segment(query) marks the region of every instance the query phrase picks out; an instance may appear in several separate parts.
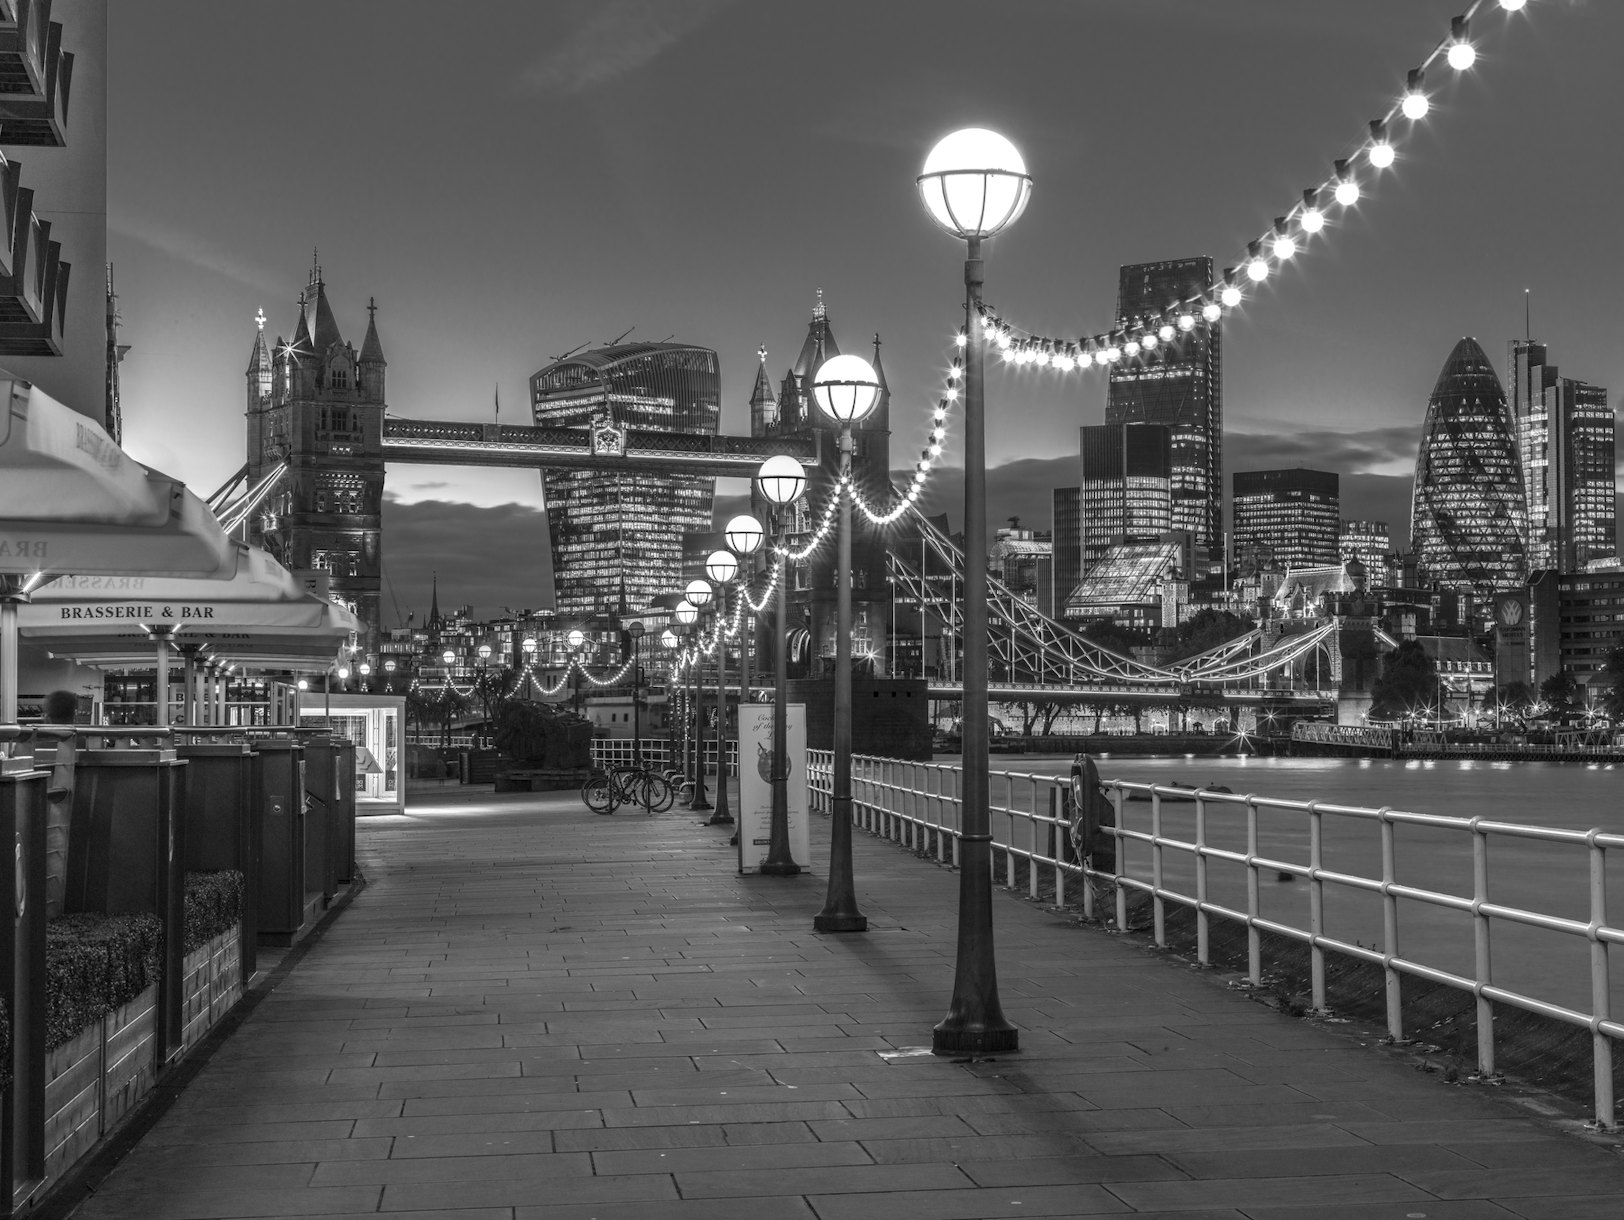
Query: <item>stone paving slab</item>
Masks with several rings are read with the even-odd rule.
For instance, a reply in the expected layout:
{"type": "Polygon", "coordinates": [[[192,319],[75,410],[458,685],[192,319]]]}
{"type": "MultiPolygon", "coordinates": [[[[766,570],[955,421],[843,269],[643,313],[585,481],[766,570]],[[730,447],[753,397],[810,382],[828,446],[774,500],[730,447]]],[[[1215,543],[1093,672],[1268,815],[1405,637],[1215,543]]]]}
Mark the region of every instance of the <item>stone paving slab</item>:
{"type": "Polygon", "coordinates": [[[73,1215],[83,1220],[380,1216],[441,1220],[946,1220],[1127,1215],[1204,1220],[1622,1220],[1624,1167],[1616,1142],[1516,1107],[1493,1091],[1443,1083],[1337,1030],[1290,1018],[1140,947],[1004,892],[994,896],[999,982],[1005,1012],[1021,1029],[1020,1053],[972,1062],[927,1053],[953,987],[958,875],[859,832],[854,847],[859,904],[871,921],[866,935],[817,935],[810,920],[824,901],[828,822],[815,818],[812,867],[794,879],[737,875],[725,832],[688,813],[595,817],[571,794],[511,794],[450,787],[414,795],[410,815],[361,820],[357,848],[367,884],[73,1215]]]}

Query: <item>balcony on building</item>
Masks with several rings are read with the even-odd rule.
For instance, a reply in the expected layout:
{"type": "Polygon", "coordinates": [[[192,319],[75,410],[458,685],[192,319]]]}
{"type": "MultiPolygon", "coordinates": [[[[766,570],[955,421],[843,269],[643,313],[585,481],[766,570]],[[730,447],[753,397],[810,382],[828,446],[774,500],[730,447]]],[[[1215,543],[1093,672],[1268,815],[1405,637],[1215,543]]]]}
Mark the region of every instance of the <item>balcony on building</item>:
{"type": "Polygon", "coordinates": [[[0,93],[11,95],[43,95],[46,87],[46,54],[51,0],[0,0],[0,93]]]}
{"type": "Polygon", "coordinates": [[[67,122],[74,56],[61,50],[63,28],[60,23],[48,22],[38,59],[31,52],[33,10],[39,5],[23,0],[0,0],[0,14],[9,8],[14,16],[28,15],[22,24],[13,21],[9,28],[0,15],[0,144],[10,146],[65,147],[67,122]],[[12,31],[9,52],[3,36],[7,27],[12,31]]]}

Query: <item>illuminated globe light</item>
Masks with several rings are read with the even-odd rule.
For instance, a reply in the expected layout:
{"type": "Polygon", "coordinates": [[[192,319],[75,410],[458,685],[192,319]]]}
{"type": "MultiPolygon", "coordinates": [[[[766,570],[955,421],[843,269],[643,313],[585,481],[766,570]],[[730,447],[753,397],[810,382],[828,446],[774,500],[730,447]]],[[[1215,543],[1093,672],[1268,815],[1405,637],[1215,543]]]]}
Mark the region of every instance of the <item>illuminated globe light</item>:
{"type": "Polygon", "coordinates": [[[364,662],[358,666],[358,670],[359,674],[364,677],[370,675],[372,671],[370,664],[364,662]]]}
{"type": "Polygon", "coordinates": [[[1512,12],[1520,11],[1526,5],[1526,0],[1499,0],[1503,11],[1512,12]]]}
{"type": "Polygon", "coordinates": [[[738,560],[730,550],[718,549],[709,555],[705,563],[705,570],[710,579],[719,584],[726,584],[738,573],[738,560]]]}
{"type": "Polygon", "coordinates": [[[932,443],[929,448],[929,452],[932,458],[935,458],[940,456],[942,452],[942,446],[938,443],[932,443]]]}
{"type": "Polygon", "coordinates": [[[1288,235],[1280,235],[1275,238],[1272,245],[1272,252],[1276,258],[1283,261],[1292,258],[1297,251],[1295,239],[1288,235]]]}
{"type": "Polygon", "coordinates": [[[742,514],[733,518],[728,522],[724,532],[728,547],[733,551],[740,554],[753,554],[761,546],[765,536],[765,531],[760,521],[748,514],[742,514]]]}
{"type": "Polygon", "coordinates": [[[538,645],[537,640],[532,636],[527,636],[523,639],[521,647],[527,657],[532,656],[537,651],[538,645]]]}
{"type": "Polygon", "coordinates": [[[1156,349],[1158,342],[1156,335],[1146,334],[1142,340],[1142,346],[1144,350],[1148,352],[1156,349]]]}
{"type": "Polygon", "coordinates": [[[668,649],[673,649],[677,646],[678,637],[673,629],[667,627],[662,633],[660,637],[660,641],[663,646],[668,649]]]}
{"type": "Polygon", "coordinates": [[[1322,212],[1315,208],[1307,208],[1299,218],[1299,226],[1306,233],[1315,234],[1323,230],[1325,223],[1325,218],[1322,212]]]}
{"type": "Polygon", "coordinates": [[[1255,282],[1260,282],[1266,279],[1269,272],[1267,262],[1261,258],[1254,258],[1247,263],[1247,275],[1255,282]]]}
{"type": "Polygon", "coordinates": [[[983,128],[966,128],[944,137],[930,150],[917,183],[921,199],[933,220],[947,232],[962,239],[990,238],[1019,217],[1030,198],[1032,182],[1018,149],[1003,135],[983,128]]]}
{"type": "Polygon", "coordinates": [[[1163,324],[1158,331],[1159,338],[1163,341],[1170,341],[1174,338],[1175,330],[1171,324],[1163,324]]]}
{"type": "Polygon", "coordinates": [[[307,691],[309,688],[309,683],[307,679],[299,678],[297,685],[297,689],[301,691],[307,691]]]}
{"type": "Polygon", "coordinates": [[[828,360],[817,370],[812,387],[812,394],[819,407],[828,415],[843,424],[855,423],[868,415],[877,402],[881,389],[875,369],[865,360],[854,354],[842,354],[828,360]]]}
{"type": "Polygon", "coordinates": [[[1405,117],[1413,121],[1420,120],[1426,116],[1430,108],[1430,103],[1426,94],[1418,90],[1412,90],[1405,95],[1401,103],[1401,110],[1405,117]]]}
{"type": "Polygon", "coordinates": [[[1360,197],[1360,188],[1355,181],[1348,179],[1338,183],[1334,191],[1334,197],[1337,203],[1345,207],[1354,205],[1360,197]]]}
{"type": "Polygon", "coordinates": [[[456,658],[456,654],[452,650],[448,649],[442,653],[441,658],[442,662],[448,666],[452,665],[456,658]]]}
{"type": "Polygon", "coordinates": [[[1222,310],[1219,304],[1213,302],[1209,302],[1202,307],[1202,318],[1209,323],[1218,321],[1222,315],[1222,310]]]}
{"type": "Polygon", "coordinates": [[[1123,352],[1130,358],[1139,354],[1140,348],[1140,344],[1136,341],[1130,340],[1123,345],[1123,352]]]}
{"type": "Polygon", "coordinates": [[[1010,349],[1012,341],[1010,333],[1001,331],[997,334],[996,341],[999,347],[1007,352],[1010,349]]]}
{"type": "Polygon", "coordinates": [[[957,346],[962,347],[967,346],[968,340],[967,334],[961,329],[955,336],[955,342],[957,346]]]}
{"type": "Polygon", "coordinates": [[[1476,56],[1475,47],[1468,41],[1461,40],[1451,43],[1446,56],[1449,66],[1458,71],[1463,71],[1472,67],[1475,62],[1476,56]]]}
{"type": "Polygon", "coordinates": [[[1239,306],[1243,298],[1243,294],[1239,288],[1233,285],[1226,285],[1222,290],[1220,296],[1221,303],[1224,307],[1233,308],[1239,306]]]}
{"type": "Polygon", "coordinates": [[[696,608],[702,608],[710,602],[714,595],[709,582],[701,578],[694,578],[685,588],[684,595],[687,601],[696,608]]]}
{"type": "Polygon", "coordinates": [[[1075,362],[1069,355],[1063,354],[1057,354],[1053,359],[1052,364],[1058,369],[1063,372],[1070,372],[1075,366],[1075,362]]]}
{"type": "Polygon", "coordinates": [[[1181,313],[1177,320],[1177,324],[1180,331],[1185,332],[1191,331],[1195,325],[1195,320],[1192,314],[1186,313],[1181,313]]]}
{"type": "Polygon", "coordinates": [[[1370,163],[1374,168],[1382,169],[1390,167],[1396,159],[1396,154],[1390,143],[1380,142],[1371,146],[1367,155],[1370,163]]]}
{"type": "Polygon", "coordinates": [[[1122,352],[1114,345],[1106,348],[1103,354],[1107,362],[1115,362],[1120,359],[1122,352]]]}
{"type": "Polygon", "coordinates": [[[807,480],[805,469],[799,461],[791,456],[781,454],[770,457],[757,469],[756,482],[766,500],[775,506],[782,507],[793,503],[804,493],[807,480]]]}
{"type": "Polygon", "coordinates": [[[479,657],[482,661],[488,661],[493,651],[491,647],[488,643],[481,643],[476,650],[479,657]]]}
{"type": "Polygon", "coordinates": [[[1048,352],[1043,350],[1039,350],[1033,354],[1033,361],[1040,367],[1046,367],[1050,364],[1051,358],[1048,352]]]}
{"type": "Polygon", "coordinates": [[[673,610],[673,614],[679,624],[686,626],[692,625],[698,618],[698,609],[687,600],[681,600],[673,610]]]}
{"type": "Polygon", "coordinates": [[[346,666],[341,666],[337,671],[337,677],[342,681],[347,680],[350,675],[350,669],[346,666]]]}

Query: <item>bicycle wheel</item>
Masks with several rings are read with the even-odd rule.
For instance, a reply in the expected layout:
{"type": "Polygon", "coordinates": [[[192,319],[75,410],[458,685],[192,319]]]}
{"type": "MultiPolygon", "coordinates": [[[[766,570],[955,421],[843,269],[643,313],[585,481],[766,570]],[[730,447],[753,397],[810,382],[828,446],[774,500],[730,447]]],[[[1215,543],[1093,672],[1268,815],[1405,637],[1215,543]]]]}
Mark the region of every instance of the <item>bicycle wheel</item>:
{"type": "Polygon", "coordinates": [[[641,783],[644,791],[639,794],[643,805],[651,813],[663,812],[671,807],[675,799],[675,792],[672,784],[662,776],[652,772],[646,772],[641,783]]]}
{"type": "Polygon", "coordinates": [[[614,786],[610,776],[600,773],[591,777],[581,790],[582,799],[589,809],[598,814],[611,814],[617,804],[614,786]]]}

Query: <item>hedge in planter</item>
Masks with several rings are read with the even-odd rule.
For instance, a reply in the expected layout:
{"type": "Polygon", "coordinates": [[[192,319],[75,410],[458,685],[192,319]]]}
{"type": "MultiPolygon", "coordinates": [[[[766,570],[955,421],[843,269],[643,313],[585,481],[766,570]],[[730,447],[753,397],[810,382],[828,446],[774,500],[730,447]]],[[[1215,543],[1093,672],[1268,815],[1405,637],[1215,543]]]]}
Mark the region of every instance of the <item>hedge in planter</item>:
{"type": "Polygon", "coordinates": [[[188,872],[185,877],[184,908],[184,952],[191,953],[240,923],[243,907],[244,875],[236,869],[205,872],[188,872]]]}
{"type": "Polygon", "coordinates": [[[47,922],[46,970],[47,1002],[46,1033],[47,1051],[63,1045],[112,1010],[132,1000],[158,979],[161,967],[162,923],[155,915],[80,913],[62,916],[47,922]]]}

